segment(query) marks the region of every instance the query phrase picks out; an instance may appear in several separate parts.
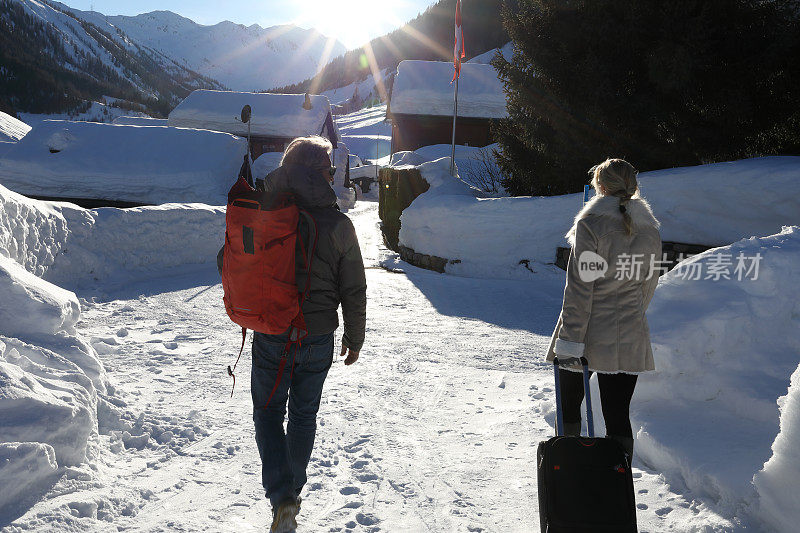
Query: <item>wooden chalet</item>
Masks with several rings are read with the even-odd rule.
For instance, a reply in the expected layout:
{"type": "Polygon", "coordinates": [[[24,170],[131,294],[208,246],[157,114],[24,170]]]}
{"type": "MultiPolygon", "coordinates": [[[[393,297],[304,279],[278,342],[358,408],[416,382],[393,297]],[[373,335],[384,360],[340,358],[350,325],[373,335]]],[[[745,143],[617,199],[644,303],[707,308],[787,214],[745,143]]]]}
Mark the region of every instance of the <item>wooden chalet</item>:
{"type": "Polygon", "coordinates": [[[254,159],[267,152],[283,152],[288,143],[296,137],[312,135],[320,135],[329,139],[336,149],[340,139],[332,117],[330,104],[327,97],[319,95],[295,95],[264,93],[250,93],[227,91],[195,90],[169,114],[168,126],[220,131],[243,137],[248,136],[248,124],[241,121],[241,110],[246,105],[251,106],[250,131],[250,147],[254,159]]]}
{"type": "MultiPolygon", "coordinates": [[[[441,62],[406,60],[399,63],[387,112],[392,124],[391,153],[417,149],[424,146],[451,143],[453,119],[453,96],[454,86],[451,82],[453,73],[453,62],[441,62]]],[[[489,64],[463,63],[459,83],[458,114],[456,125],[456,144],[482,147],[493,143],[490,131],[490,120],[507,117],[505,94],[501,83],[494,68],[489,64]]]]}

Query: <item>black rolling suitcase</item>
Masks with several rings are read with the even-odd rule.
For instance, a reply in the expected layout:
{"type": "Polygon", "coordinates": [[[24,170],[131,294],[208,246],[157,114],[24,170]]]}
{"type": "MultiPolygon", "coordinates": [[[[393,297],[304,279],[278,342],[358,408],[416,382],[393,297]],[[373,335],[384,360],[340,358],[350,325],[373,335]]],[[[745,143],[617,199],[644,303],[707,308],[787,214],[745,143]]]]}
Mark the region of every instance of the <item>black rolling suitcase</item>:
{"type": "Polygon", "coordinates": [[[584,358],[580,358],[584,374],[584,384],[587,412],[588,437],[577,437],[563,436],[563,426],[558,358],[554,359],[556,399],[557,436],[540,443],[537,450],[538,490],[541,533],[637,533],[633,485],[630,458],[620,443],[610,438],[595,438],[594,433],[589,386],[588,361],[584,358]]]}

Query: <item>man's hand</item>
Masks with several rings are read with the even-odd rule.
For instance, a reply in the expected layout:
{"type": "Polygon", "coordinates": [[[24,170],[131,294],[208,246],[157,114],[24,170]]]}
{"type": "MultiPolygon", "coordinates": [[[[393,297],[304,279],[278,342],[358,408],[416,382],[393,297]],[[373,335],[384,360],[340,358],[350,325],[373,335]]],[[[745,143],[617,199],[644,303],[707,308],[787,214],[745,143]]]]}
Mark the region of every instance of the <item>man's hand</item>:
{"type": "Polygon", "coordinates": [[[343,345],[340,356],[344,357],[347,352],[347,356],[344,362],[345,365],[347,366],[351,365],[357,361],[359,356],[359,352],[349,349],[343,345]]]}

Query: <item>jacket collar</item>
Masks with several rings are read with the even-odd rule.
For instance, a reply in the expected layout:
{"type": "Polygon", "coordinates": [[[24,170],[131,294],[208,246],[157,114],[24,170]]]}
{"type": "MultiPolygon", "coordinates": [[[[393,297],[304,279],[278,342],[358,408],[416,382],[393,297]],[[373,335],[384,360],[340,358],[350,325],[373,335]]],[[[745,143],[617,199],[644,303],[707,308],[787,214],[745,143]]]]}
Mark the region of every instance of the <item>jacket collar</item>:
{"type": "MultiPolygon", "coordinates": [[[[607,196],[595,195],[583,208],[575,217],[573,225],[569,232],[565,235],[571,246],[575,245],[575,234],[578,222],[590,215],[612,218],[618,220],[621,224],[623,216],[619,209],[619,198],[612,196],[607,196]]],[[[653,227],[657,229],[660,227],[660,223],[655,217],[648,202],[643,198],[637,195],[633,197],[627,204],[626,208],[632,219],[634,227],[653,227]]]]}

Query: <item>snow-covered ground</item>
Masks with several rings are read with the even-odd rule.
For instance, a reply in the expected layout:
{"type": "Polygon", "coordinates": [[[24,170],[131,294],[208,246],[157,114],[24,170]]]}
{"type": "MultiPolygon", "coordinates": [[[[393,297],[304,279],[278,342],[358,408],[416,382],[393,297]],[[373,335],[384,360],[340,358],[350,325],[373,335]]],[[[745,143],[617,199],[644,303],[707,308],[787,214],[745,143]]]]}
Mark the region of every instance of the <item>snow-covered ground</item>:
{"type": "Polygon", "coordinates": [[[332,104],[343,104],[350,100],[357,93],[360,99],[366,101],[373,101],[382,97],[381,91],[385,92],[385,82],[390,73],[389,69],[383,69],[376,79],[371,73],[367,75],[365,79],[361,81],[352,83],[346,86],[325,91],[319,94],[328,97],[332,104]]]}
{"type": "Polygon", "coordinates": [[[168,126],[168,119],[159,119],[146,116],[130,116],[126,115],[115,118],[112,123],[116,125],[126,125],[149,126],[168,126]]]}
{"type": "Polygon", "coordinates": [[[384,158],[390,154],[391,146],[391,124],[385,121],[386,117],[386,104],[370,108],[366,108],[346,115],[341,115],[334,117],[343,140],[347,145],[351,153],[357,155],[364,161],[384,158]]]}
{"type": "MultiPolygon", "coordinates": [[[[132,115],[144,117],[144,114],[134,112],[118,107],[110,105],[111,102],[104,100],[101,102],[88,102],[89,106],[87,111],[67,113],[47,114],[19,113],[21,119],[32,126],[35,126],[47,120],[58,120],[85,121],[106,123],[110,123],[114,121],[119,117],[132,115]]],[[[109,97],[111,101],[116,100],[109,97]]]]}
{"type": "MultiPolygon", "coordinates": [[[[72,412],[87,413],[85,461],[60,460],[50,432],[26,443],[0,446],[5,465],[0,526],[12,531],[107,531],[111,528],[144,531],[263,531],[270,515],[260,484],[258,455],[253,437],[247,357],[240,364],[234,398],[225,369],[238,351],[237,328],[226,317],[213,255],[222,233],[222,212],[207,209],[214,222],[196,220],[198,207],[84,210],[62,204],[36,203],[0,189],[5,217],[0,222],[3,250],[14,250],[2,264],[13,280],[1,285],[3,306],[11,294],[15,310],[36,299],[39,336],[12,328],[1,331],[0,425],[6,426],[21,383],[49,399],[39,386],[59,391],[53,409],[73,396],[72,412]],[[92,264],[108,264],[109,276],[95,279],[84,263],[71,263],[64,257],[92,247],[91,240],[106,244],[92,264]],[[165,237],[161,255],[146,242],[182,220],[185,228],[194,228],[198,238],[165,237]],[[92,355],[103,367],[62,363],[63,371],[52,363],[60,353],[92,355]],[[62,286],[57,289],[20,271],[19,265],[62,286]],[[124,218],[133,229],[112,239],[102,231],[120,232],[124,218]],[[127,264],[126,258],[150,256],[152,263],[127,264]],[[185,258],[168,257],[180,246],[187,249],[185,258]],[[64,351],[52,340],[83,348],[64,351]],[[14,287],[36,287],[36,297],[14,287]],[[13,492],[27,481],[33,486],[13,492]]],[[[538,442],[553,434],[553,375],[542,359],[561,305],[564,272],[545,265],[529,280],[476,279],[444,275],[407,266],[380,245],[376,202],[363,202],[347,212],[356,226],[368,270],[368,339],[358,364],[346,368],[337,359],[326,384],[299,531],[499,531],[537,531],[535,448],[538,442]]],[[[712,387],[746,382],[749,366],[731,362],[758,342],[777,351],[797,348],[797,294],[786,289],[797,254],[796,229],[778,236],[743,242],[730,251],[765,249],[764,280],[749,291],[736,285],[689,284],[668,278],[656,292],[651,321],[663,371],[644,384],[634,400],[641,458],[634,461],[639,528],[642,532],[769,531],[763,513],[779,513],[778,520],[792,520],[793,500],[781,487],[797,488],[783,472],[796,472],[797,381],[783,404],[783,423],[772,462],[756,479],[760,489],[738,493],[739,505],[728,505],[679,469],[657,467],[651,450],[662,449],[663,457],[694,471],[725,466],[722,460],[705,467],[691,448],[678,446],[690,433],[679,401],[673,413],[648,413],[661,389],[674,382],[678,392],[692,385],[673,374],[681,354],[712,322],[710,309],[733,293],[740,303],[718,321],[739,317],[742,330],[763,324],[765,305],[777,309],[782,319],[737,351],[715,329],[705,342],[721,351],[689,366],[712,387]],[[715,363],[730,369],[719,381],[711,380],[715,363]],[[679,307],[698,322],[673,320],[679,307]]],[[[790,355],[755,358],[771,379],[754,378],[748,385],[760,401],[742,412],[723,401],[702,403],[707,416],[724,415],[738,423],[725,440],[736,439],[758,409],[771,412],[760,447],[745,457],[752,464],[769,459],[768,447],[778,430],[776,397],[786,393],[790,355]]],[[[698,442],[697,450],[722,444],[714,434],[698,442]]],[[[746,393],[734,390],[727,396],[746,404],[746,393]]]]}

